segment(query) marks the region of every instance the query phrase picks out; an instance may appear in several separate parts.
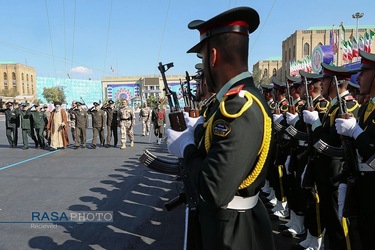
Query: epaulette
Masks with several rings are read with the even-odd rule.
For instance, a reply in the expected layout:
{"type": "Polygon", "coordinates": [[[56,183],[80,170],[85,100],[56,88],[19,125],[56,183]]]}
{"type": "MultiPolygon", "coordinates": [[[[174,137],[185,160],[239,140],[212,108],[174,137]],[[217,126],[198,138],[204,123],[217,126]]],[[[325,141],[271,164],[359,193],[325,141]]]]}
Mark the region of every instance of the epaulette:
{"type": "Polygon", "coordinates": [[[229,91],[223,95],[225,96],[236,95],[243,89],[244,85],[243,83],[242,85],[240,85],[236,87],[229,89],[229,91]]]}
{"type": "Polygon", "coordinates": [[[320,98],[314,107],[314,109],[318,110],[319,111],[326,111],[328,109],[329,105],[329,101],[328,101],[324,98],[320,98]]]}

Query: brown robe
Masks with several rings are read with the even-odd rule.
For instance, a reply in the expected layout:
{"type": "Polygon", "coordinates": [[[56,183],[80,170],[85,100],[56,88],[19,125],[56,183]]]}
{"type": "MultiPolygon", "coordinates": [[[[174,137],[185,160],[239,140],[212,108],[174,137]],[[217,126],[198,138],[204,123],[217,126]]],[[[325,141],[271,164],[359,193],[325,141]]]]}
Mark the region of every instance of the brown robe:
{"type": "MultiPolygon", "coordinates": [[[[65,147],[69,145],[70,144],[68,136],[68,124],[66,111],[64,109],[60,109],[62,122],[66,124],[65,125],[60,131],[61,131],[62,141],[63,145],[59,145],[58,147],[62,146],[65,147]]],[[[54,121],[54,115],[57,113],[54,111],[56,110],[52,111],[47,126],[47,128],[50,132],[52,138],[53,134],[52,136],[53,131],[55,131],[55,126],[60,126],[60,124],[56,124],[52,121],[54,121]]],[[[51,147],[54,147],[54,145],[51,145],[51,147]]]]}

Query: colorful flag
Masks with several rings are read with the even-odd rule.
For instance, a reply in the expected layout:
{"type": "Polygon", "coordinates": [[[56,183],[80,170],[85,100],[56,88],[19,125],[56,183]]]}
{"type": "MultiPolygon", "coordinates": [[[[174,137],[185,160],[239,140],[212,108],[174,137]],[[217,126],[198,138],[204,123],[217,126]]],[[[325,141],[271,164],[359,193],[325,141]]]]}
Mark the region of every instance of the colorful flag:
{"type": "Polygon", "coordinates": [[[348,60],[352,60],[353,58],[353,56],[352,45],[350,41],[347,41],[347,56],[348,60]]]}
{"type": "Polygon", "coordinates": [[[347,45],[346,41],[342,41],[341,46],[343,51],[342,52],[342,59],[343,61],[347,61],[348,59],[348,54],[347,45]]]}
{"type": "Polygon", "coordinates": [[[358,45],[358,44],[355,38],[353,36],[351,37],[352,47],[352,53],[353,57],[357,57],[359,56],[358,45]]]}
{"type": "Polygon", "coordinates": [[[371,52],[371,48],[373,43],[375,32],[371,30],[370,31],[370,36],[369,51],[367,52],[371,52]]]}
{"type": "Polygon", "coordinates": [[[370,36],[368,32],[366,31],[365,35],[364,36],[364,50],[365,52],[369,52],[370,50],[370,36]]]}
{"type": "Polygon", "coordinates": [[[334,37],[333,28],[330,32],[330,45],[333,52],[334,54],[335,52],[335,48],[334,37]]]}
{"type": "Polygon", "coordinates": [[[341,46],[345,45],[343,43],[345,40],[345,29],[342,22],[341,21],[340,28],[340,36],[341,46]]]}
{"type": "Polygon", "coordinates": [[[361,50],[364,51],[364,37],[361,35],[359,35],[358,47],[360,51],[361,50]]]}

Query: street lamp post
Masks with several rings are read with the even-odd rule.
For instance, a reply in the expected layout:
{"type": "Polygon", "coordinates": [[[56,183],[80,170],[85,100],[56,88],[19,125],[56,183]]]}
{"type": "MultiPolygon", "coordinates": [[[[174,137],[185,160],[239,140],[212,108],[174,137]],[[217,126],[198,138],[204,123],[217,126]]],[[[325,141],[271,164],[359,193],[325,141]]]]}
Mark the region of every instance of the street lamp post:
{"type": "Polygon", "coordinates": [[[352,14],[352,18],[356,19],[356,40],[358,43],[358,23],[359,19],[363,17],[364,15],[364,13],[356,12],[358,13],[352,14]]]}

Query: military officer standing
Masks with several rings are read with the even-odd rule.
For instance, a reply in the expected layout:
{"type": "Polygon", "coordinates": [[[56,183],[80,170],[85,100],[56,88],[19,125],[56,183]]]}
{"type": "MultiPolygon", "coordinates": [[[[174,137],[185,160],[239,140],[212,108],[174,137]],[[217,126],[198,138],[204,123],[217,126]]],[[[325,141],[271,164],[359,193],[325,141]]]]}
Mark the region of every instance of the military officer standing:
{"type": "Polygon", "coordinates": [[[152,113],[152,120],[154,128],[154,134],[157,138],[157,143],[160,144],[162,140],[164,127],[166,123],[165,120],[165,110],[161,107],[161,103],[159,101],[157,105],[153,110],[152,113]]]}
{"type": "Polygon", "coordinates": [[[254,9],[246,7],[239,7],[225,12],[207,21],[197,20],[193,21],[187,26],[191,29],[198,29],[201,35],[201,41],[187,52],[201,52],[208,87],[211,92],[216,93],[216,100],[211,107],[203,125],[203,117],[197,118],[186,117],[188,128],[181,132],[168,129],[168,148],[171,154],[184,159],[187,170],[187,177],[199,194],[199,205],[198,212],[203,249],[227,249],[270,250],[275,249],[270,221],[267,211],[258,195],[265,179],[269,164],[269,151],[272,140],[272,124],[271,113],[264,99],[254,84],[248,68],[248,34],[253,32],[259,26],[259,15],[254,9]]]}
{"type": "Polygon", "coordinates": [[[107,133],[106,148],[109,148],[111,143],[112,136],[113,134],[114,143],[113,141],[113,146],[116,147],[118,142],[118,121],[117,123],[118,112],[117,108],[116,108],[113,100],[109,100],[107,105],[103,108],[101,109],[105,110],[107,119],[106,118],[107,128],[107,133]]]}
{"type": "Polygon", "coordinates": [[[48,122],[48,120],[44,112],[41,111],[41,107],[37,104],[35,104],[34,107],[35,107],[35,111],[31,112],[32,118],[33,126],[36,132],[36,136],[38,141],[39,147],[39,148],[43,149],[47,148],[46,147],[45,141],[43,133],[48,122]]]}
{"type": "Polygon", "coordinates": [[[71,107],[68,111],[69,116],[68,117],[68,124],[70,128],[73,141],[75,141],[75,115],[74,110],[77,108],[76,101],[73,100],[72,102],[72,106],[71,107]]]}
{"type": "Polygon", "coordinates": [[[7,102],[6,105],[6,109],[4,110],[5,118],[6,136],[8,140],[10,149],[11,148],[16,148],[17,144],[18,136],[18,128],[20,125],[20,119],[18,110],[14,109],[13,104],[12,102],[7,102]]]}
{"type": "Polygon", "coordinates": [[[38,142],[36,137],[35,136],[32,119],[31,110],[32,107],[27,107],[30,105],[28,104],[21,104],[21,110],[19,110],[20,115],[21,119],[21,126],[22,132],[23,148],[21,149],[25,150],[29,149],[28,138],[29,137],[31,137],[35,144],[35,148],[38,148],[38,142]]]}
{"type": "Polygon", "coordinates": [[[93,149],[97,148],[96,147],[96,141],[99,134],[100,145],[104,147],[105,146],[104,131],[105,126],[106,122],[105,111],[101,110],[100,105],[97,101],[93,103],[94,107],[93,107],[89,110],[89,114],[93,115],[92,116],[92,123],[93,135],[91,147],[93,149]]]}
{"type": "MultiPolygon", "coordinates": [[[[332,100],[330,108],[321,123],[318,112],[305,110],[303,112],[303,118],[306,123],[312,125],[312,136],[314,141],[321,140],[330,146],[335,147],[341,147],[342,141],[335,128],[335,118],[340,117],[340,104],[345,103],[349,112],[356,118],[359,106],[357,101],[352,97],[347,89],[348,81],[353,73],[349,72],[349,70],[343,67],[337,67],[322,63],[323,73],[323,77],[322,90],[323,96],[332,100]],[[335,76],[338,80],[337,87],[334,79],[335,76]],[[337,97],[337,89],[338,87],[339,95],[337,97]]],[[[341,173],[343,165],[343,156],[333,156],[317,151],[315,155],[313,166],[316,187],[320,202],[319,206],[320,216],[320,222],[321,228],[318,232],[318,237],[322,237],[324,228],[329,240],[329,249],[346,249],[346,242],[344,233],[338,213],[338,189],[339,183],[333,183],[332,179],[341,173]]],[[[317,246],[311,246],[320,249],[322,238],[317,242],[317,246]]]]}
{"type": "Polygon", "coordinates": [[[340,118],[336,118],[336,128],[338,133],[342,135],[355,139],[355,146],[359,154],[358,158],[360,161],[358,165],[358,172],[354,171],[353,175],[357,177],[355,186],[354,195],[357,199],[359,222],[359,231],[360,239],[363,249],[370,249],[374,248],[375,242],[374,234],[375,216],[373,206],[371,201],[375,199],[375,175],[374,164],[370,165],[368,161],[375,153],[375,66],[375,54],[365,52],[360,50],[361,62],[360,73],[357,79],[360,84],[360,95],[369,96],[370,100],[362,106],[358,113],[358,124],[355,118],[344,119],[340,118]]]}
{"type": "Polygon", "coordinates": [[[86,132],[88,125],[88,115],[87,111],[83,109],[82,104],[81,102],[76,102],[77,107],[74,111],[75,119],[75,145],[74,149],[78,149],[80,146],[85,149],[86,145],[86,132]]]}
{"type": "Polygon", "coordinates": [[[135,124],[135,117],[134,112],[132,108],[128,106],[128,104],[127,100],[123,99],[122,101],[122,105],[118,113],[118,123],[120,128],[121,134],[121,149],[125,149],[126,147],[126,137],[127,135],[130,141],[130,147],[134,147],[134,137],[133,128],[135,124]]]}
{"type": "Polygon", "coordinates": [[[149,107],[147,107],[147,103],[145,102],[144,102],[142,107],[140,110],[139,117],[139,121],[142,121],[142,136],[149,135],[150,127],[150,123],[151,111],[149,107]]]}

